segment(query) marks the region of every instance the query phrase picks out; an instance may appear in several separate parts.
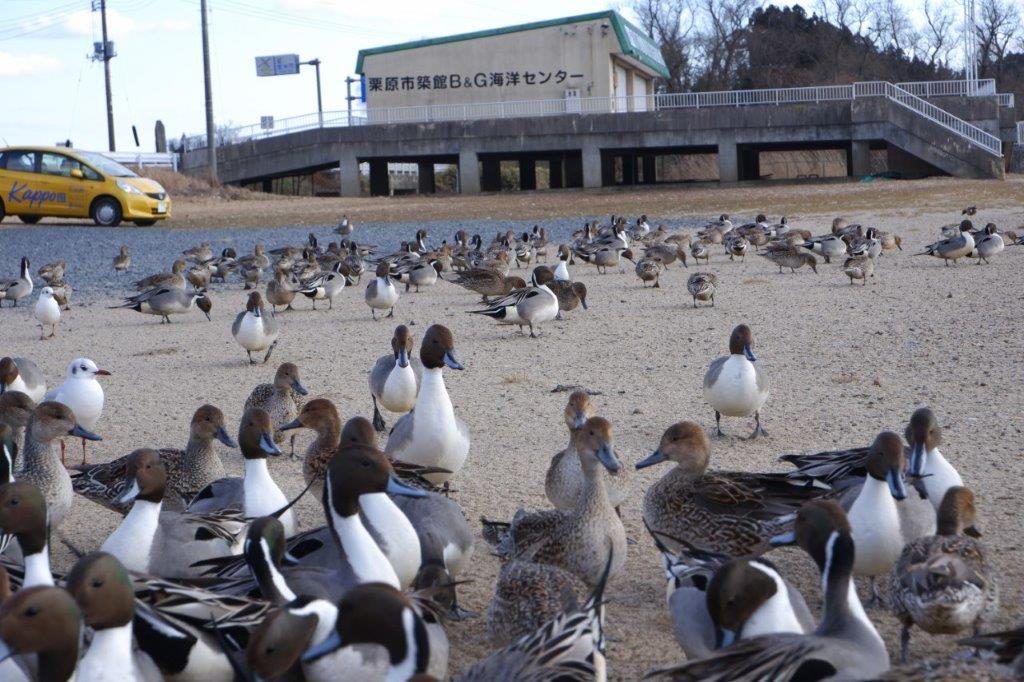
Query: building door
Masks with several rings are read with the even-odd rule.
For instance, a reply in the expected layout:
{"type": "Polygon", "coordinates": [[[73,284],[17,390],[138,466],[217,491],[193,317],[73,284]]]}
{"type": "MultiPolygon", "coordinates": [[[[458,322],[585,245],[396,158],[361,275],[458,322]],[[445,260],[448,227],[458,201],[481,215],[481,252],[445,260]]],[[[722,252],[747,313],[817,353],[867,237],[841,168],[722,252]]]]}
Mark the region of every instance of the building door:
{"type": "Polygon", "coordinates": [[[615,101],[614,110],[617,112],[624,112],[628,111],[628,84],[629,82],[628,73],[624,67],[615,64],[614,70],[615,78],[615,93],[614,91],[615,101]]]}
{"type": "Polygon", "coordinates": [[[632,110],[638,112],[647,111],[652,107],[648,107],[647,86],[648,81],[638,74],[633,74],[633,105],[632,110]]]}

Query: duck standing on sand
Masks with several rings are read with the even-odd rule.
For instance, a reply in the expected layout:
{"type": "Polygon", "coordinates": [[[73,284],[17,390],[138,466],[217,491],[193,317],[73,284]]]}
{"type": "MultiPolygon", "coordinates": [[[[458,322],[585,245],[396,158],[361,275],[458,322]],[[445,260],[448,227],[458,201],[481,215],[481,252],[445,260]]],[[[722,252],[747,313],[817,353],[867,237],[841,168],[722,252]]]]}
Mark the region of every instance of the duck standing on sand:
{"type": "Polygon", "coordinates": [[[971,232],[974,228],[970,220],[963,220],[959,227],[960,235],[938,241],[926,246],[924,251],[913,255],[927,255],[943,259],[947,267],[951,259],[955,265],[958,260],[971,254],[975,247],[975,242],[971,232]]]}
{"type": "Polygon", "coordinates": [[[267,350],[262,363],[267,362],[278,342],[279,328],[278,322],[272,317],[266,316],[261,295],[258,291],[253,291],[249,295],[245,311],[238,314],[232,326],[232,333],[235,339],[242,348],[246,350],[250,365],[257,363],[252,357],[252,352],[267,350]]]}
{"type": "Polygon", "coordinates": [[[129,270],[131,263],[131,256],[127,245],[121,245],[118,255],[115,256],[113,260],[113,267],[116,273],[124,273],[129,270]]]}
{"type": "Polygon", "coordinates": [[[399,292],[390,275],[390,266],[386,261],[382,261],[376,268],[376,277],[368,283],[364,296],[366,304],[371,308],[372,318],[376,320],[376,310],[389,310],[387,317],[392,318],[394,314],[394,308],[399,298],[399,292]]]}
{"type": "Polygon", "coordinates": [[[13,302],[12,305],[16,306],[18,301],[26,298],[31,295],[34,286],[30,272],[30,263],[28,257],[22,257],[19,277],[14,279],[0,280],[0,307],[2,307],[2,301],[9,300],[13,302]]]}
{"type": "Polygon", "coordinates": [[[404,325],[399,325],[395,330],[391,341],[392,353],[381,357],[377,360],[369,375],[369,386],[374,406],[373,425],[377,432],[383,432],[386,428],[386,424],[380,412],[378,403],[388,411],[403,414],[408,413],[415,406],[422,366],[419,360],[411,357],[413,342],[409,329],[404,325]]]}
{"type": "Polygon", "coordinates": [[[732,332],[729,343],[730,355],[720,357],[712,362],[704,377],[703,391],[705,399],[715,411],[717,435],[723,436],[720,426],[721,416],[746,417],[753,415],[756,421],[755,429],[750,437],[769,436],[761,424],[760,410],[768,399],[769,393],[767,378],[756,363],[757,359],[752,350],[753,336],[749,327],[741,323],[732,332]]]}
{"type": "Polygon", "coordinates": [[[454,357],[454,339],[449,329],[441,325],[433,325],[427,331],[421,344],[420,357],[423,368],[420,386],[414,410],[399,419],[390,434],[384,451],[390,458],[408,463],[442,468],[451,473],[427,474],[426,478],[435,484],[444,482],[461,469],[468,454],[470,443],[469,430],[456,416],[443,379],[442,368],[447,367],[457,370],[465,369],[454,357]]]}

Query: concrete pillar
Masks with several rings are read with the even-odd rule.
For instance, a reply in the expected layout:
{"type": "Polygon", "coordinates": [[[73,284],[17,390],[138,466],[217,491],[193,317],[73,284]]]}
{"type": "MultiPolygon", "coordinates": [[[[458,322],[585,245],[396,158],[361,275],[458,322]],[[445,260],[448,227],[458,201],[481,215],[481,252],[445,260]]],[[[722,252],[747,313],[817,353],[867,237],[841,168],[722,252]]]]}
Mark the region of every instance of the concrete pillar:
{"type": "Polygon", "coordinates": [[[520,190],[536,190],[537,186],[536,177],[536,159],[532,158],[521,158],[519,162],[520,190]]]}
{"type": "Polygon", "coordinates": [[[476,194],[480,192],[481,188],[477,153],[472,150],[460,150],[458,161],[458,172],[460,192],[466,194],[476,194]]]}
{"type": "Polygon", "coordinates": [[[565,186],[564,178],[563,157],[559,156],[550,159],[549,168],[549,189],[559,189],[565,186]]]}
{"type": "Polygon", "coordinates": [[[598,188],[602,187],[602,156],[599,148],[595,145],[587,145],[581,150],[582,164],[582,186],[585,188],[598,188]]]}
{"type": "Polygon", "coordinates": [[[719,181],[725,183],[730,183],[737,182],[739,178],[738,155],[737,147],[734,136],[719,135],[718,146],[719,181]]]}
{"type": "Polygon", "coordinates": [[[434,164],[431,162],[418,162],[418,190],[420,194],[431,194],[435,193],[436,189],[434,170],[434,164]]]}
{"type": "Polygon", "coordinates": [[[390,186],[387,161],[383,159],[374,159],[369,161],[370,169],[370,196],[388,196],[390,193],[390,186]]]}
{"type": "Polygon", "coordinates": [[[654,184],[656,181],[656,156],[652,154],[647,154],[642,156],[642,179],[644,184],[654,184]]]}
{"type": "Polygon", "coordinates": [[[358,160],[354,154],[348,154],[343,156],[339,163],[340,185],[340,192],[342,197],[357,197],[361,194],[360,173],[358,160]]]}
{"type": "Polygon", "coordinates": [[[848,174],[852,177],[863,177],[869,175],[871,171],[871,160],[870,141],[852,140],[848,157],[848,174]]]}
{"type": "MultiPolygon", "coordinates": [[[[580,188],[584,187],[583,172],[582,155],[573,153],[566,155],[564,162],[565,181],[563,186],[573,188],[580,188]]],[[[600,164],[598,161],[598,174],[600,171],[600,164]]]]}
{"type": "Polygon", "coordinates": [[[500,159],[496,157],[490,156],[481,159],[482,172],[481,185],[481,190],[485,192],[497,192],[501,190],[501,178],[500,159]]]}

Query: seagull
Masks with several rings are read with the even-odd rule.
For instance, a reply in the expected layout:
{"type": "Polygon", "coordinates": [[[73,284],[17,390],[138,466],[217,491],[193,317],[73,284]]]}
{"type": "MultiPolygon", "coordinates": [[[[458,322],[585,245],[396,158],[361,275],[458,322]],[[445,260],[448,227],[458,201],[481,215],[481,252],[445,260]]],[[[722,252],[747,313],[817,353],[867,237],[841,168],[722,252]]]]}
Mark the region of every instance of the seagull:
{"type": "MultiPolygon", "coordinates": [[[[45,400],[59,402],[71,409],[74,414],[76,423],[88,431],[92,431],[102,412],[104,404],[104,391],[96,376],[110,376],[109,371],[98,368],[93,360],[86,358],[77,358],[68,365],[64,383],[45,394],[45,400]]],[[[82,438],[82,465],[86,464],[86,439],[82,438]]]]}
{"type": "Polygon", "coordinates": [[[34,317],[40,324],[41,333],[40,340],[55,337],[56,327],[61,317],[60,307],[54,297],[54,291],[49,285],[41,289],[34,311],[34,317]],[[44,332],[46,326],[51,326],[51,333],[48,338],[44,332]]]}

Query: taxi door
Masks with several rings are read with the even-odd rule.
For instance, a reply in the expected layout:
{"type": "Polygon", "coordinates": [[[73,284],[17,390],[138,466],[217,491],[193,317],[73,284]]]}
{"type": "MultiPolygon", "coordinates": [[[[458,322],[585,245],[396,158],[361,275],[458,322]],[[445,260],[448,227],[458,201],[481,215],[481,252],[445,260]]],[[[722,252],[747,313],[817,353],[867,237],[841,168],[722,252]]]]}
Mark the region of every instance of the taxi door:
{"type": "Polygon", "coordinates": [[[7,214],[29,213],[32,199],[32,185],[37,176],[35,172],[38,152],[24,150],[12,149],[4,152],[0,157],[0,197],[4,202],[5,209],[7,214]]]}

